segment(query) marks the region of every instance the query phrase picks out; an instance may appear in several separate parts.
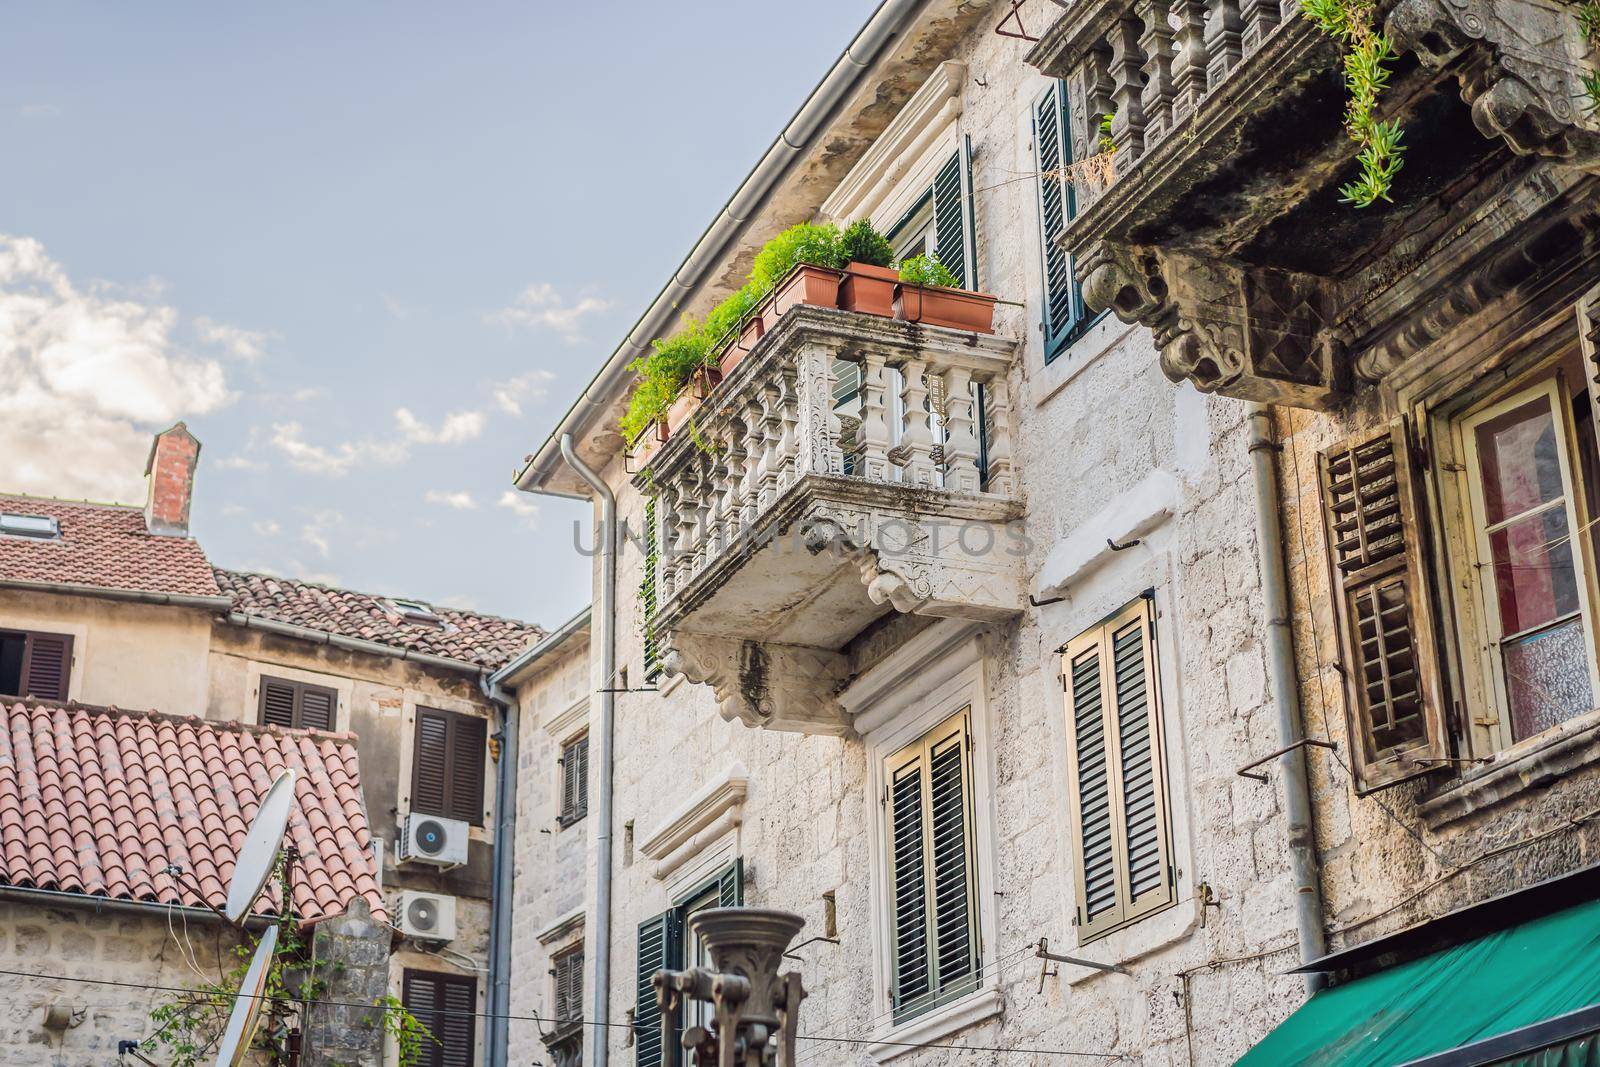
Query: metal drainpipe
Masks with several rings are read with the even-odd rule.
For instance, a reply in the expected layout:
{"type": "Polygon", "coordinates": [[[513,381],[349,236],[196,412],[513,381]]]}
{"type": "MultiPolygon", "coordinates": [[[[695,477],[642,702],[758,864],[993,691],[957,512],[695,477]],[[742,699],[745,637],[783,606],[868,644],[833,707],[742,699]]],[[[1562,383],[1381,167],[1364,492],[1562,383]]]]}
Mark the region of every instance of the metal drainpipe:
{"type": "MultiPolygon", "coordinates": [[[[1276,457],[1279,447],[1274,440],[1271,411],[1266,404],[1252,403],[1249,408],[1250,432],[1249,443],[1256,493],[1257,527],[1264,599],[1266,603],[1270,682],[1277,714],[1278,745],[1295,747],[1278,758],[1288,824],[1288,839],[1301,963],[1308,962],[1325,954],[1323,911],[1304,746],[1299,744],[1304,738],[1300,708],[1279,510],[1280,506],[1276,457]]],[[[1308,972],[1304,978],[1308,993],[1315,993],[1326,985],[1326,975],[1308,972]]]]}
{"type": "MultiPolygon", "coordinates": [[[[561,435],[560,450],[565,462],[592,488],[601,501],[601,610],[598,618],[602,629],[598,743],[595,747],[598,781],[598,804],[590,809],[596,820],[597,853],[593,934],[589,940],[594,959],[592,1009],[592,1021],[599,1025],[609,1022],[609,972],[611,928],[613,714],[616,667],[616,557],[617,535],[615,495],[598,475],[580,459],[573,448],[571,433],[561,435]]],[[[608,1062],[609,1029],[603,1024],[592,1027],[593,1040],[588,1041],[590,1067],[605,1067],[608,1062]]]]}
{"type": "Polygon", "coordinates": [[[507,1067],[509,1062],[508,1025],[511,968],[510,963],[512,906],[516,819],[516,783],[518,752],[518,714],[511,699],[488,672],[480,676],[480,687],[486,697],[497,706],[501,715],[501,745],[496,786],[496,821],[493,858],[489,968],[490,993],[487,1067],[507,1067]]]}

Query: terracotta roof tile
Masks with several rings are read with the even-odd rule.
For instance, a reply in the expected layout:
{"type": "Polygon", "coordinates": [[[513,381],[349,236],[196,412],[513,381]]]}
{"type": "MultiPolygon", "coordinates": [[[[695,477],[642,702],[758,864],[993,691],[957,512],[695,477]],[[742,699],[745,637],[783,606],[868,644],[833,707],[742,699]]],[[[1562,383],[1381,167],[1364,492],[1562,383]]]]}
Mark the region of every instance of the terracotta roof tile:
{"type": "Polygon", "coordinates": [[[109,589],[214,597],[220,594],[208,560],[193,538],[153,535],[148,531],[141,507],[95,504],[34,497],[0,494],[0,512],[48,516],[57,520],[61,537],[53,539],[0,535],[0,581],[67,584],[109,589]]]}
{"type": "Polygon", "coordinates": [[[493,670],[544,636],[543,629],[525,622],[452,608],[432,607],[439,623],[410,621],[396,611],[386,597],[268,575],[217,568],[215,582],[234,603],[235,612],[342,636],[471,663],[493,670]]]}
{"type": "MultiPolygon", "coordinates": [[[[295,910],[309,922],[342,913],[356,894],[364,897],[380,920],[384,916],[360,785],[354,736],[31,701],[0,704],[0,883],[125,899],[220,907],[251,817],[279,767],[290,766],[301,771],[287,838],[300,852],[304,866],[294,885],[295,910]],[[163,872],[166,862],[180,862],[189,876],[182,883],[163,872]]],[[[278,894],[272,889],[256,910],[276,911],[278,894]]]]}

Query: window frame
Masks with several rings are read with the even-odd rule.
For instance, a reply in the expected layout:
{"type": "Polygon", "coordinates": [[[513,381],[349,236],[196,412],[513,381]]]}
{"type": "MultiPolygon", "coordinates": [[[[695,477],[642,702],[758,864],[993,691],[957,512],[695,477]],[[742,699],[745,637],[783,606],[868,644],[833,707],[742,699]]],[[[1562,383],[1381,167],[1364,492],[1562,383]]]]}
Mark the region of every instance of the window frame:
{"type": "MultiPolygon", "coordinates": [[[[419,968],[407,967],[402,970],[400,978],[400,1000],[409,1012],[417,1015],[417,1007],[410,996],[414,981],[420,979],[436,983],[436,995],[432,1009],[424,1009],[431,1017],[432,1013],[443,1011],[441,1004],[446,986],[466,986],[474,1015],[470,1023],[472,1037],[466,1051],[466,1067],[477,1067],[480,1035],[477,1020],[479,990],[476,976],[419,968]]],[[[433,1040],[425,1042],[419,1067],[441,1067],[448,1050],[437,1036],[433,1040]]]]}
{"type": "Polygon", "coordinates": [[[488,720],[480,716],[419,704],[414,711],[410,745],[410,788],[407,811],[416,814],[456,820],[481,827],[486,825],[485,806],[488,802],[488,720]],[[447,724],[444,761],[444,811],[436,811],[418,805],[421,765],[419,757],[422,725],[425,716],[442,716],[447,724]],[[474,807],[470,817],[464,817],[456,807],[455,785],[456,746],[459,740],[463,722],[471,722],[483,735],[479,759],[478,788],[474,807]]]}
{"type": "Polygon", "coordinates": [[[67,702],[72,699],[72,678],[77,647],[77,634],[9,627],[0,627],[0,634],[22,638],[23,646],[17,688],[24,691],[13,694],[0,692],[0,696],[21,700],[35,699],[67,702]],[[41,695],[28,692],[35,644],[40,637],[62,642],[62,653],[60,667],[61,690],[59,695],[41,695]]]}
{"type": "Polygon", "coordinates": [[[588,813],[588,758],[589,732],[586,727],[563,742],[557,762],[561,767],[558,824],[564,829],[574,825],[586,818],[588,813]],[[569,762],[581,749],[583,756],[584,771],[581,777],[574,779],[574,772],[569,762]],[[574,806],[568,807],[569,799],[575,800],[574,806]]]}
{"type": "MultiPolygon", "coordinates": [[[[670,907],[646,920],[638,929],[642,936],[644,929],[660,924],[663,932],[663,969],[680,970],[688,967],[690,958],[698,950],[687,922],[697,912],[719,906],[744,907],[744,862],[742,855],[720,866],[708,876],[692,884],[692,888],[674,896],[670,907]],[[723,900],[730,895],[733,903],[724,906],[723,900]]],[[[685,1060],[682,1048],[675,1043],[669,1043],[661,1049],[659,1057],[652,1061],[646,1059],[646,1045],[636,1041],[634,1059],[637,1067],[683,1067],[685,1060]]],[[[638,958],[634,963],[636,998],[642,997],[649,980],[638,970],[638,958]]],[[[686,1028],[681,1018],[676,1029],[679,1034],[686,1028]]],[[[656,1012],[654,1027],[659,1028],[660,1020],[656,1012]]],[[[637,999],[634,1017],[639,1018],[637,999]]],[[[691,1004],[682,1006],[699,1009],[691,1004]]]]}
{"type": "Polygon", "coordinates": [[[306,692],[310,691],[324,693],[330,700],[330,721],[326,727],[314,727],[331,732],[338,730],[339,716],[339,691],[332,686],[302,681],[263,673],[257,677],[257,705],[256,724],[269,725],[266,718],[268,684],[288,685],[293,691],[290,729],[308,729],[303,723],[303,703],[306,692]]]}
{"type": "Polygon", "coordinates": [[[584,969],[586,965],[584,942],[580,939],[573,943],[550,953],[551,1002],[551,1020],[558,1025],[581,1019],[584,1011],[584,969]],[[563,976],[567,982],[567,992],[563,998],[563,976]],[[574,1006],[576,1013],[568,1013],[567,1009],[574,1006]],[[571,985],[575,980],[576,988],[571,985]]]}
{"type": "Polygon", "coordinates": [[[1068,828],[1073,874],[1074,913],[1078,945],[1087,945],[1177,905],[1177,881],[1169,762],[1154,590],[1149,590],[1073,638],[1061,650],[1069,820],[1068,828]],[[1120,711],[1115,698],[1114,637],[1136,621],[1142,628],[1146,715],[1154,794],[1160,825],[1158,843],[1164,893],[1133,899],[1129,871],[1125,786],[1122,782],[1120,711]],[[1101,735],[1105,764],[1110,843],[1115,870],[1115,905],[1100,917],[1089,916],[1087,893],[1087,867],[1079,761],[1077,719],[1072,680],[1073,662],[1091,649],[1097,649],[1101,735]]]}
{"type": "MultiPolygon", "coordinates": [[[[1039,322],[1042,340],[1042,362],[1048,367],[1105,317],[1106,311],[1093,313],[1085,306],[1072,255],[1063,248],[1072,288],[1069,303],[1071,314],[1063,329],[1051,320],[1049,247],[1051,243],[1045,201],[1046,184],[1039,133],[1039,108],[1050,98],[1057,102],[1052,114],[1056,122],[1058,166],[1065,167],[1075,161],[1075,149],[1070,120],[1068,86],[1064,79],[1054,80],[1030,102],[1027,124],[1031,156],[1038,179],[1034,184],[1036,217],[1038,226],[1041,280],[1041,301],[1039,322]]],[[[1062,201],[1062,232],[1069,228],[1077,213],[1077,193],[1073,183],[1062,177],[1054,179],[1059,182],[1062,201]]]]}

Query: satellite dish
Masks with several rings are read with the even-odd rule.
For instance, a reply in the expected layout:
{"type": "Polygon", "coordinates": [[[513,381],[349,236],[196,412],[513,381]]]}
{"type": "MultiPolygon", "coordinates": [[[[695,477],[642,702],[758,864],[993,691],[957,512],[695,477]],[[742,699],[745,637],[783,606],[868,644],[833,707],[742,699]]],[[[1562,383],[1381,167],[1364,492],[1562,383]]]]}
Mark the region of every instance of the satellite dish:
{"type": "Polygon", "coordinates": [[[267,930],[255,950],[238,992],[223,1036],[216,1061],[216,1067],[238,1067],[246,1060],[264,1004],[264,994],[271,963],[277,947],[279,927],[273,924],[267,930]]]}
{"type": "Polygon", "coordinates": [[[237,923],[250,911],[272,873],[276,857],[294,801],[296,774],[294,768],[286,768],[279,774],[263,797],[237,858],[223,913],[230,922],[237,923]]]}

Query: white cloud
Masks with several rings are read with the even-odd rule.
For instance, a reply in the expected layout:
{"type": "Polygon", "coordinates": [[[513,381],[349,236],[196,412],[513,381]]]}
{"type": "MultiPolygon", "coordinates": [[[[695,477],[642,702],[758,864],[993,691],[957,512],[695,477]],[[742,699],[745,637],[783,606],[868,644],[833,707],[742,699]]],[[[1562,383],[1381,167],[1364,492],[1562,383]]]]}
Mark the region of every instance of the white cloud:
{"type": "Polygon", "coordinates": [[[219,469],[230,470],[241,470],[258,471],[266,469],[267,465],[264,461],[237,454],[223,457],[215,461],[212,465],[219,469]]]}
{"type": "Polygon", "coordinates": [[[535,370],[511,379],[496,383],[490,388],[493,402],[505,413],[515,417],[522,415],[522,402],[542,399],[547,393],[549,383],[556,377],[548,370],[535,370]]]}
{"type": "Polygon", "coordinates": [[[474,439],[481,435],[486,419],[483,413],[478,411],[459,411],[447,416],[436,430],[418,420],[408,408],[398,408],[394,414],[396,423],[406,441],[418,444],[453,444],[474,439]]]}
{"type": "Polygon", "coordinates": [[[497,506],[511,511],[527,528],[532,529],[537,527],[538,505],[529,495],[513,489],[508,489],[503,491],[497,502],[497,506]]]}
{"type": "MultiPolygon", "coordinates": [[[[344,521],[344,517],[340,512],[333,510],[324,510],[314,513],[309,521],[301,527],[299,540],[314,549],[323,560],[327,560],[331,555],[332,545],[330,538],[331,528],[341,525],[344,521]]],[[[297,568],[295,574],[299,573],[302,568],[297,568]]]]}
{"type": "Polygon", "coordinates": [[[61,113],[61,108],[55,104],[37,103],[21,104],[17,109],[17,114],[24,119],[45,119],[58,117],[61,113]]]}
{"type": "Polygon", "coordinates": [[[451,491],[429,490],[424,495],[425,502],[432,505],[443,506],[459,510],[476,510],[478,506],[476,501],[468,491],[451,491]]]}
{"type": "Polygon", "coordinates": [[[606,310],[614,305],[611,301],[590,295],[567,301],[562,298],[553,285],[547,282],[531,283],[507,306],[487,315],[485,319],[508,327],[541,328],[552,330],[571,343],[581,339],[583,321],[586,317],[606,310]]]}
{"type": "Polygon", "coordinates": [[[5,456],[4,487],[9,490],[107,500],[140,501],[144,498],[143,469],[151,432],[181,419],[214,411],[231,401],[225,374],[219,362],[189,354],[173,339],[180,315],[172,307],[118,293],[110,285],[75,283],[36,239],[0,234],[0,456],[5,456]]]}
{"type": "Polygon", "coordinates": [[[250,330],[213,320],[202,315],[193,319],[196,336],[204,343],[222,348],[233,358],[245,362],[254,362],[260,358],[270,335],[266,332],[250,330]]]}
{"type": "Polygon", "coordinates": [[[257,535],[265,537],[274,537],[281,533],[281,527],[278,522],[270,520],[252,522],[251,528],[257,535]]]}

